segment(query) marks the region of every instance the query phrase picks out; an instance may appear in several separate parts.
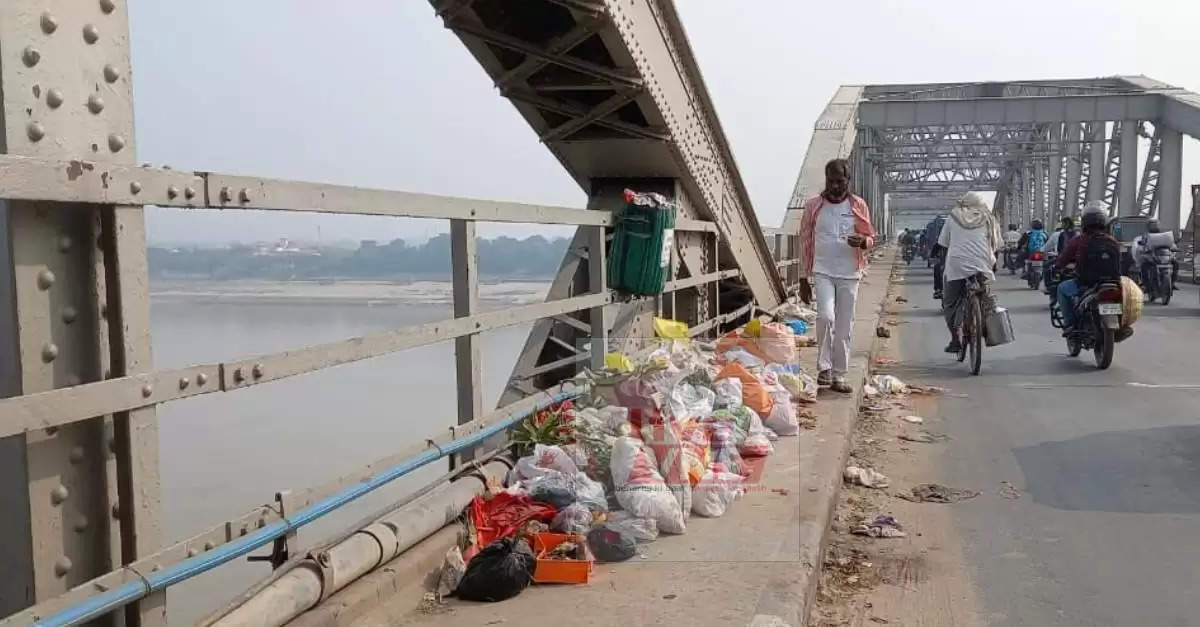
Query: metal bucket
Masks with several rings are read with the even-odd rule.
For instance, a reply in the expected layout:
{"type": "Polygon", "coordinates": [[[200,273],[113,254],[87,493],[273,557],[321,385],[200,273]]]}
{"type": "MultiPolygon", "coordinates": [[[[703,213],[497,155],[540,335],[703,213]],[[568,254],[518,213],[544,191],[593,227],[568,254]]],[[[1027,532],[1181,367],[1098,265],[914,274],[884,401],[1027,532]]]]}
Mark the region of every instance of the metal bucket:
{"type": "Polygon", "coordinates": [[[984,337],[986,345],[990,347],[1011,343],[1014,339],[1014,333],[1008,310],[1001,307],[996,307],[991,311],[984,318],[984,337]]]}

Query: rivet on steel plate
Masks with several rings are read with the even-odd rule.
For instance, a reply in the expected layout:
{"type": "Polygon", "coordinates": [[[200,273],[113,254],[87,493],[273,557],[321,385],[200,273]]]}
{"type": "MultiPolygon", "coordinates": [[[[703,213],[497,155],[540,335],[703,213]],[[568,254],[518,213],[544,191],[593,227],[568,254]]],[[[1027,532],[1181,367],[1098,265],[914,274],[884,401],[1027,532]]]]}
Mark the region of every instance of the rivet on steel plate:
{"type": "Polygon", "coordinates": [[[153,387],[149,384],[145,384],[142,388],[141,392],[143,397],[148,398],[153,394],[153,387]]]}
{"type": "Polygon", "coordinates": [[[190,380],[186,377],[180,377],[178,384],[180,390],[184,390],[190,385],[190,380]]]}
{"type": "Polygon", "coordinates": [[[108,146],[113,153],[118,152],[124,148],[125,144],[125,140],[121,135],[115,134],[110,134],[108,138],[108,146]]]}
{"type": "Polygon", "coordinates": [[[24,47],[22,54],[22,59],[26,66],[31,67],[35,66],[40,61],[41,55],[39,50],[31,46],[24,47]]]}
{"type": "Polygon", "coordinates": [[[223,202],[229,202],[232,198],[232,190],[228,187],[222,187],[219,193],[220,200],[223,202]]]}
{"type": "Polygon", "coordinates": [[[91,24],[88,24],[83,27],[82,33],[84,41],[89,44],[93,44],[97,42],[99,38],[99,31],[95,25],[91,24]]]}
{"type": "Polygon", "coordinates": [[[88,521],[86,517],[81,515],[75,521],[73,525],[74,530],[78,533],[84,532],[88,527],[88,521]]]}
{"type": "Polygon", "coordinates": [[[102,11],[106,14],[112,13],[116,7],[114,0],[100,0],[99,4],[102,11]]]}
{"type": "Polygon", "coordinates": [[[196,376],[196,381],[198,386],[202,386],[206,384],[208,378],[205,373],[198,373],[196,376]]]}
{"type": "Polygon", "coordinates": [[[235,383],[240,383],[244,381],[244,376],[243,372],[241,368],[237,368],[234,370],[233,377],[235,383]]]}
{"type": "Polygon", "coordinates": [[[204,543],[204,550],[209,551],[207,550],[211,550],[216,547],[215,546],[213,542],[209,541],[204,543]]]}
{"type": "Polygon", "coordinates": [[[73,565],[71,560],[66,556],[62,556],[55,561],[54,570],[57,577],[63,577],[70,571],[73,565]]]}
{"type": "Polygon", "coordinates": [[[104,108],[105,104],[102,98],[97,94],[91,94],[88,99],[87,106],[90,112],[94,114],[99,114],[104,108]]]}
{"type": "Polygon", "coordinates": [[[47,363],[51,362],[58,356],[59,350],[55,343],[46,343],[43,347],[41,354],[42,360],[47,363]]]}
{"type": "Polygon", "coordinates": [[[137,181],[132,181],[130,184],[130,190],[132,194],[136,194],[140,193],[142,189],[142,185],[137,181]]]}
{"type": "Polygon", "coordinates": [[[53,109],[56,109],[62,105],[64,101],[63,93],[59,89],[52,88],[47,91],[46,100],[48,106],[53,109]]]}
{"type": "Polygon", "coordinates": [[[65,486],[60,484],[51,490],[50,497],[51,497],[51,501],[54,505],[58,505],[66,501],[70,494],[68,488],[65,486]]]}
{"type": "Polygon", "coordinates": [[[250,197],[248,188],[242,188],[239,192],[239,198],[240,202],[245,203],[250,202],[250,197]]]}
{"type": "Polygon", "coordinates": [[[255,364],[252,368],[252,376],[256,379],[261,378],[264,373],[264,368],[262,364],[255,364]]]}
{"type": "Polygon", "coordinates": [[[196,194],[195,188],[190,187],[186,187],[184,191],[185,197],[190,200],[194,198],[196,194]]]}
{"type": "Polygon", "coordinates": [[[103,69],[103,76],[108,83],[113,83],[117,81],[120,76],[120,74],[116,67],[110,64],[106,64],[103,69]]]}
{"type": "Polygon", "coordinates": [[[72,464],[76,464],[83,460],[84,456],[84,450],[82,446],[73,446],[69,452],[69,460],[72,464]]]}
{"type": "Polygon", "coordinates": [[[179,191],[178,187],[172,185],[168,187],[167,191],[167,195],[169,199],[175,199],[179,195],[179,191]]]}
{"type": "Polygon", "coordinates": [[[56,278],[53,272],[47,268],[38,273],[37,278],[37,284],[39,288],[44,291],[49,289],[54,283],[56,278]]]}
{"type": "Polygon", "coordinates": [[[45,128],[40,122],[34,121],[30,121],[27,125],[27,136],[31,141],[36,142],[44,138],[45,134],[45,128]]]}
{"type": "Polygon", "coordinates": [[[60,252],[67,252],[71,247],[73,242],[70,236],[64,235],[59,237],[58,242],[58,248],[60,252]]]}
{"type": "Polygon", "coordinates": [[[42,14],[40,21],[41,28],[45,34],[51,34],[57,30],[58,24],[58,20],[48,11],[42,14]]]}

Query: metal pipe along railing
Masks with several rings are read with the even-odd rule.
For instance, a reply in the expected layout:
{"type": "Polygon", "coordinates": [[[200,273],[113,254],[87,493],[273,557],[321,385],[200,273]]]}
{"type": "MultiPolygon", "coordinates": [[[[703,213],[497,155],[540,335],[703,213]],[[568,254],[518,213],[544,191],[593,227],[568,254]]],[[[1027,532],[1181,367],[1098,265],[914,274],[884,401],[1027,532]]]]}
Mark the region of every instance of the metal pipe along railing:
{"type": "Polygon", "coordinates": [[[47,627],[64,627],[78,624],[102,616],[127,604],[208,571],[270,543],[392,481],[445,456],[471,448],[498,434],[535,412],[562,401],[577,398],[583,390],[574,390],[550,395],[529,410],[512,415],[469,436],[452,441],[444,446],[427,450],[383,471],[360,483],[325,498],[281,521],[274,522],[247,535],[199,556],[187,559],[163,570],[140,574],[141,580],[123,585],[99,594],[87,600],[38,621],[35,625],[47,627]]]}

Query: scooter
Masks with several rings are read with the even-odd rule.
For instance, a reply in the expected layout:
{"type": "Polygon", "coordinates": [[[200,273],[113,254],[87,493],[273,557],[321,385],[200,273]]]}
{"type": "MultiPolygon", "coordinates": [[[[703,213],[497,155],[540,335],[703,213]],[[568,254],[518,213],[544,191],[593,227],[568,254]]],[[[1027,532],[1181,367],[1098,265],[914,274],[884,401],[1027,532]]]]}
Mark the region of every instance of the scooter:
{"type": "Polygon", "coordinates": [[[1012,247],[1004,248],[1003,257],[1004,267],[1010,272],[1010,276],[1015,275],[1019,267],[1018,256],[1018,252],[1016,248],[1012,247]]]}
{"type": "Polygon", "coordinates": [[[1026,262],[1026,275],[1027,283],[1030,289],[1037,289],[1041,281],[1044,263],[1044,254],[1038,250],[1029,255],[1029,259],[1026,262]]]}

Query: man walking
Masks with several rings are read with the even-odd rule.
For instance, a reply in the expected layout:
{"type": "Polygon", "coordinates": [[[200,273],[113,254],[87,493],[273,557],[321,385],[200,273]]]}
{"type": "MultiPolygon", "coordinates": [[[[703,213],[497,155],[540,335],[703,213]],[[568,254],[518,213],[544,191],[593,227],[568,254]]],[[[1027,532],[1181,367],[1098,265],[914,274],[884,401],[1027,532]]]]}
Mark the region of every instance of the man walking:
{"type": "Polygon", "coordinates": [[[810,277],[815,286],[817,314],[816,334],[818,342],[818,384],[840,393],[848,393],[852,390],[845,380],[851,343],[851,332],[859,283],[867,261],[867,251],[874,243],[875,234],[870,221],[868,206],[862,198],[850,193],[849,164],[845,159],[834,159],[825,165],[826,184],[822,194],[805,202],[799,235],[800,256],[801,298],[806,304],[813,301],[813,287],[809,282],[810,277]]]}

